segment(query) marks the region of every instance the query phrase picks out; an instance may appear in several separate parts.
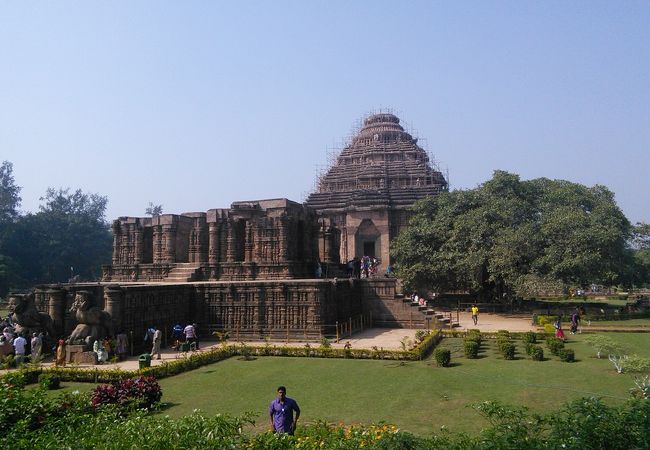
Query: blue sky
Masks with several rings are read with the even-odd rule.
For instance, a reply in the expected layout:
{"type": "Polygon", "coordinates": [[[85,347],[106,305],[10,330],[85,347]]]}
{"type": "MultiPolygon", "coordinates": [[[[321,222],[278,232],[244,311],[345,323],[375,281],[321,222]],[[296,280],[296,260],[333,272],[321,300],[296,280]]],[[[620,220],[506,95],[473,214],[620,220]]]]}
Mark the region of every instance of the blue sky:
{"type": "Polygon", "coordinates": [[[409,2],[358,1],[188,2],[140,1],[56,1],[0,3],[0,160],[13,161],[16,183],[22,187],[23,211],[35,211],[47,187],[70,187],[109,196],[107,219],[125,215],[143,215],[148,202],[161,203],[168,214],[228,207],[233,201],[281,197],[300,200],[313,189],[317,171],[327,164],[327,152],[341,146],[357,121],[369,112],[387,108],[395,112],[449,174],[452,188],[471,188],[489,179],[495,168],[514,172],[526,179],[542,177],[609,186],[630,221],[650,221],[650,2],[547,1],[409,2]]]}

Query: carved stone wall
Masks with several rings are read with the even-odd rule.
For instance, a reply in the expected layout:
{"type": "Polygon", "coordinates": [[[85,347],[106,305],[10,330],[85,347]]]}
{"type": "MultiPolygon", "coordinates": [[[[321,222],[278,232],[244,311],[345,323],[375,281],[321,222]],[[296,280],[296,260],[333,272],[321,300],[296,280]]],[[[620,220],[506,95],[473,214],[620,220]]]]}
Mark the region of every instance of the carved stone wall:
{"type": "Polygon", "coordinates": [[[337,262],[334,256],[339,251],[333,247],[341,240],[333,226],[322,232],[313,212],[302,205],[285,199],[274,199],[249,202],[234,202],[229,209],[214,209],[204,213],[185,213],[181,215],[161,215],[149,219],[145,218],[122,217],[113,223],[114,241],[112,266],[103,266],[103,281],[115,282],[126,281],[164,281],[178,264],[190,264],[196,271],[193,280],[242,280],[296,278],[312,278],[319,255],[319,245],[321,236],[328,241],[329,256],[325,262],[337,262]]]}
{"type": "Polygon", "coordinates": [[[133,342],[135,352],[146,350],[143,338],[148,327],[155,325],[163,331],[164,340],[168,341],[170,331],[175,324],[196,323],[201,337],[210,337],[213,331],[229,331],[233,339],[261,339],[265,338],[316,341],[326,334],[332,335],[336,321],[345,321],[362,313],[361,284],[358,280],[344,280],[338,282],[334,280],[308,280],[256,281],[170,284],[125,284],[42,286],[36,289],[36,303],[39,309],[50,313],[61,336],[68,336],[77,323],[69,311],[77,290],[91,290],[95,304],[111,314],[116,331],[124,330],[133,342]]]}

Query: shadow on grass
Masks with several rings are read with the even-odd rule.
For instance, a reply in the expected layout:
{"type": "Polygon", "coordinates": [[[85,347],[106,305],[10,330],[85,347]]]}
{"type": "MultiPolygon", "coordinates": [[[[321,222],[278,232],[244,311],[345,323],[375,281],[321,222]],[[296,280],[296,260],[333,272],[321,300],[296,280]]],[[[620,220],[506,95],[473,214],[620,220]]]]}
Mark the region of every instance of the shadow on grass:
{"type": "Polygon", "coordinates": [[[172,402],[161,402],[158,407],[153,413],[156,414],[161,414],[165,411],[176,406],[180,406],[180,403],[172,402]]]}
{"type": "Polygon", "coordinates": [[[411,365],[405,361],[395,361],[397,362],[393,362],[385,364],[385,367],[391,368],[404,367],[411,365]]]}

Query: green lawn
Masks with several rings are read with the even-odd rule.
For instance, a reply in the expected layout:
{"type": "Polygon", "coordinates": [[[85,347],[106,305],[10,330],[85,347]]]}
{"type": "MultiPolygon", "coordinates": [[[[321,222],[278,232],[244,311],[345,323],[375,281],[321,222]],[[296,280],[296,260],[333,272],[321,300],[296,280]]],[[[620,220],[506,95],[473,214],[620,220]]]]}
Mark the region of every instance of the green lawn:
{"type": "MultiPolygon", "coordinates": [[[[188,414],[194,409],[200,409],[210,414],[221,413],[240,414],[249,410],[255,414],[260,430],[267,426],[266,408],[279,384],[287,385],[289,396],[295,397],[303,410],[303,418],[308,421],[319,419],[344,423],[385,421],[397,424],[400,428],[420,434],[427,434],[444,425],[451,430],[478,431],[485,423],[468,405],[485,400],[497,400],[508,403],[527,406],[537,411],[551,411],[566,401],[583,396],[598,396],[614,403],[628,398],[633,376],[629,374],[616,374],[608,360],[596,359],[592,350],[581,341],[585,335],[576,335],[566,346],[575,350],[577,363],[564,363],[545,352],[548,359],[542,363],[523,358],[523,343],[517,342],[518,360],[505,361],[496,354],[496,341],[484,341],[480,359],[470,360],[463,357],[461,338],[444,339],[441,345],[451,349],[453,368],[437,368],[432,360],[405,363],[369,360],[324,359],[263,357],[250,361],[233,358],[161,381],[166,405],[162,413],[176,417],[188,414]]],[[[619,333],[611,337],[646,357],[650,357],[650,334],[619,333]]],[[[64,389],[89,389],[93,386],[76,383],[65,383],[64,389]]]]}
{"type": "Polygon", "coordinates": [[[591,325],[588,325],[586,321],[583,321],[581,325],[585,331],[588,331],[590,326],[593,327],[613,327],[617,328],[636,327],[650,327],[650,318],[642,318],[638,319],[615,320],[599,321],[591,321],[591,325]]]}

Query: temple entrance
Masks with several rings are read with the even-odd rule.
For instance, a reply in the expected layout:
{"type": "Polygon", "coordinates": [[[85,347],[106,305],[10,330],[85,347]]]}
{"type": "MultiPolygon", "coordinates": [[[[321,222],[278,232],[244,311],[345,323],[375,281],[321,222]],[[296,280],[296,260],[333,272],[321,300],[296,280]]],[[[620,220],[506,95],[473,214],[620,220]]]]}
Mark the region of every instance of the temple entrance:
{"type": "Polygon", "coordinates": [[[366,256],[375,257],[381,254],[380,243],[380,233],[371,219],[364,219],[361,223],[355,235],[355,256],[361,257],[366,256]]]}
{"type": "Polygon", "coordinates": [[[363,254],[364,256],[375,257],[375,242],[373,241],[366,241],[364,242],[363,243],[363,250],[364,248],[363,254]]]}

